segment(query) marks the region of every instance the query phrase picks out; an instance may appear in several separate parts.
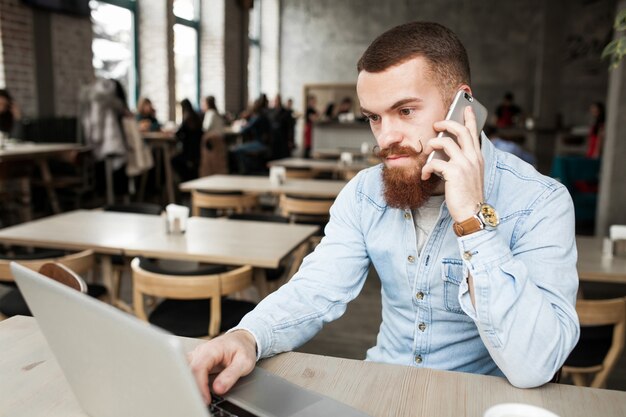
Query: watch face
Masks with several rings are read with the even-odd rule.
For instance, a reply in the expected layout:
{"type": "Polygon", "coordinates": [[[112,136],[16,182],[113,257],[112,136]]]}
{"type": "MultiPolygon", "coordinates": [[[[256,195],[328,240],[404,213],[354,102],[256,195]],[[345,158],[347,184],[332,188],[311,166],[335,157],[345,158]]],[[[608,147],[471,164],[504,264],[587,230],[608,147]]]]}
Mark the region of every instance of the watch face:
{"type": "Polygon", "coordinates": [[[499,224],[499,217],[495,209],[491,206],[487,204],[484,204],[480,207],[478,215],[486,226],[495,227],[499,224]]]}

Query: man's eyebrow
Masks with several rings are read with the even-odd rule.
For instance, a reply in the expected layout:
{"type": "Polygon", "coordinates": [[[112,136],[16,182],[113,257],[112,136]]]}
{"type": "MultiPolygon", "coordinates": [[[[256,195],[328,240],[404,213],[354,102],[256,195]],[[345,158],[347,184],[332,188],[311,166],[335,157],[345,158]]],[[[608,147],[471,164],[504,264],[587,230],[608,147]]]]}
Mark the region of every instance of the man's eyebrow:
{"type": "MultiPolygon", "coordinates": [[[[420,98],[416,97],[407,97],[409,98],[402,99],[394,103],[388,110],[392,110],[407,104],[412,103],[421,103],[424,101],[420,98]]],[[[360,107],[360,109],[361,113],[366,114],[374,114],[374,112],[370,111],[363,107],[360,107]]]]}
{"type": "Polygon", "coordinates": [[[416,97],[410,97],[403,99],[396,102],[389,108],[391,109],[395,109],[404,105],[407,104],[415,102],[416,103],[420,103],[424,101],[420,98],[416,97]]]}

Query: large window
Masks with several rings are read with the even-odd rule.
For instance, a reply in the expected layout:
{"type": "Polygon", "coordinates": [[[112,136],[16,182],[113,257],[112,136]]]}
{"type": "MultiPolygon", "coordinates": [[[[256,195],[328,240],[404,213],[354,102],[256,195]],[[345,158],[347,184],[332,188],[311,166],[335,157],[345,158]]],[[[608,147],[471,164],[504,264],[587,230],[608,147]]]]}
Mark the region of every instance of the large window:
{"type": "Polygon", "coordinates": [[[90,3],[93,26],[93,41],[92,45],[93,55],[93,64],[96,76],[119,80],[126,92],[130,108],[135,108],[137,96],[137,81],[135,17],[135,10],[136,6],[134,0],[105,0],[101,1],[91,0],[90,3]]]}
{"type": "Polygon", "coordinates": [[[261,70],[261,0],[254,0],[254,5],[250,14],[249,26],[248,30],[249,42],[248,83],[249,101],[253,101],[261,95],[263,86],[262,87],[261,70]]]}
{"type": "Polygon", "coordinates": [[[188,99],[197,107],[199,104],[199,3],[195,0],[174,0],[174,13],[176,22],[174,26],[174,56],[176,79],[175,85],[176,97],[177,103],[184,99],[188,99]]]}

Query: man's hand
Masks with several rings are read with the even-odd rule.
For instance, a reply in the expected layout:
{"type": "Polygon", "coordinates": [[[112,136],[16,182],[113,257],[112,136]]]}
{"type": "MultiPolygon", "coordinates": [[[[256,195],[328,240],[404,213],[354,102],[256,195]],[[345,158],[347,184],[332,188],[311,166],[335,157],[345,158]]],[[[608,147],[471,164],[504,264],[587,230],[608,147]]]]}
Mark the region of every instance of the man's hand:
{"type": "Polygon", "coordinates": [[[478,204],[484,202],[483,180],[484,174],[484,162],[480,146],[480,140],[477,133],[476,120],[472,108],[467,106],[464,113],[465,126],[453,121],[447,120],[434,123],[435,131],[448,131],[457,137],[458,143],[446,136],[440,139],[434,138],[427,142],[424,150],[427,155],[435,149],[442,150],[451,158],[447,161],[434,159],[423,167],[422,174],[422,180],[427,180],[434,172],[442,175],[445,181],[445,200],[452,217],[456,222],[462,222],[476,214],[478,204]]]}
{"type": "Polygon", "coordinates": [[[247,330],[238,330],[205,342],[198,346],[187,356],[193,373],[204,399],[208,404],[211,400],[208,383],[210,373],[219,373],[214,380],[212,388],[215,393],[221,395],[227,392],[239,378],[248,374],[253,370],[256,362],[256,343],[254,337],[247,330]]]}

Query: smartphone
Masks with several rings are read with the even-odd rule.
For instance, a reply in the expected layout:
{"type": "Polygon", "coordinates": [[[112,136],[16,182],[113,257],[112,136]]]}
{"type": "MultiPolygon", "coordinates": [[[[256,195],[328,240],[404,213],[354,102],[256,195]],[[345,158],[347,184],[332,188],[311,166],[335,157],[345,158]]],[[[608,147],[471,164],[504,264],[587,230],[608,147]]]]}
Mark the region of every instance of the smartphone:
{"type": "MultiPolygon", "coordinates": [[[[479,136],[486,122],[488,113],[485,107],[475,98],[464,90],[459,90],[455,96],[447,114],[445,120],[452,120],[462,124],[464,124],[464,111],[467,106],[470,106],[474,112],[476,119],[477,133],[479,136]]],[[[427,162],[429,162],[433,159],[438,159],[446,161],[449,159],[448,155],[442,150],[435,150],[428,157],[427,162]]],[[[444,136],[450,137],[456,141],[457,139],[454,135],[448,132],[440,132],[437,137],[440,138],[444,136]]]]}

